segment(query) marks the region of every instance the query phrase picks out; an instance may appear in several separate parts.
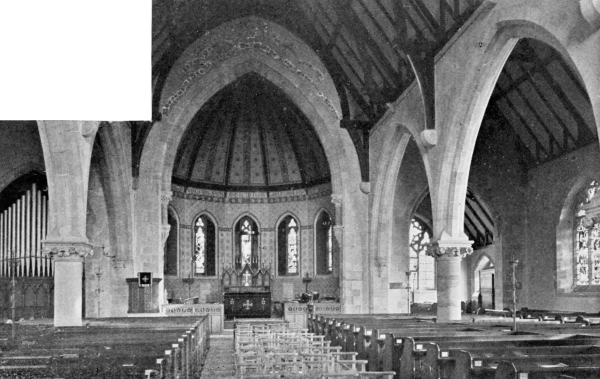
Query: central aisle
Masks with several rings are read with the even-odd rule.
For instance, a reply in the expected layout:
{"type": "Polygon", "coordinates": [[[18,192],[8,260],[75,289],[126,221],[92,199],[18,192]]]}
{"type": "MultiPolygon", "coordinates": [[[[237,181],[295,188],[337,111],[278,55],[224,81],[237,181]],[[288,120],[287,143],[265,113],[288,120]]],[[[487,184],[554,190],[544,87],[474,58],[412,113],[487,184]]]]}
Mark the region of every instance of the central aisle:
{"type": "Polygon", "coordinates": [[[226,334],[222,335],[214,335],[210,337],[210,346],[201,375],[201,379],[235,378],[235,370],[234,351],[233,334],[226,334]]]}

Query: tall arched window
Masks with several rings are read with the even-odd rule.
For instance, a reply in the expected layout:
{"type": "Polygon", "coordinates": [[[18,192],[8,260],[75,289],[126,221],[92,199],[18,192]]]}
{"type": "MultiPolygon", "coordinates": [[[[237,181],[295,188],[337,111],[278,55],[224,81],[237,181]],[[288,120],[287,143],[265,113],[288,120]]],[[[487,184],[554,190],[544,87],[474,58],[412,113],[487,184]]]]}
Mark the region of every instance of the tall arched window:
{"type": "Polygon", "coordinates": [[[200,215],[196,220],[193,227],[194,234],[193,243],[193,270],[195,275],[201,275],[212,276],[216,275],[216,228],[214,222],[206,215],[200,215]]]}
{"type": "Polygon", "coordinates": [[[299,257],[299,226],[296,220],[291,216],[286,216],[280,223],[278,227],[278,275],[297,275],[299,271],[298,267],[299,257]]]}
{"type": "Polygon", "coordinates": [[[177,219],[172,210],[169,207],[168,216],[168,223],[170,226],[169,234],[166,241],[164,249],[164,275],[178,275],[178,224],[177,219]]]}
{"type": "Polygon", "coordinates": [[[430,238],[430,234],[426,225],[414,217],[411,222],[410,231],[410,260],[409,264],[410,268],[410,284],[413,289],[436,289],[435,276],[435,260],[433,257],[426,255],[426,248],[430,238]]]}
{"type": "Polygon", "coordinates": [[[595,179],[580,193],[575,210],[575,268],[575,284],[577,288],[584,289],[588,288],[592,289],[600,289],[600,197],[598,194],[600,191],[600,184],[595,179]]]}
{"type": "Polygon", "coordinates": [[[330,216],[326,211],[322,211],[319,215],[315,226],[316,240],[316,273],[320,275],[331,274],[333,269],[332,248],[332,226],[332,221],[330,216]]]}
{"type": "Polygon", "coordinates": [[[235,227],[235,233],[236,257],[235,255],[236,268],[240,269],[247,265],[254,269],[258,268],[258,229],[257,225],[252,218],[246,216],[239,220],[235,227]]]}

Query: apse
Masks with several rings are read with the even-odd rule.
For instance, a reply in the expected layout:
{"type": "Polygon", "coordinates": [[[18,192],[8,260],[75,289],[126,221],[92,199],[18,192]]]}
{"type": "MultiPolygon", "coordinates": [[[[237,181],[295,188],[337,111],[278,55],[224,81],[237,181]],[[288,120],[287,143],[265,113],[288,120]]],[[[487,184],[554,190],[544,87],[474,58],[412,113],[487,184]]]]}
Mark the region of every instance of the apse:
{"type": "Polygon", "coordinates": [[[177,152],[172,181],[179,186],[230,191],[274,191],[298,189],[330,182],[330,172],[325,153],[317,135],[310,123],[297,107],[279,88],[257,74],[250,73],[245,75],[219,92],[204,105],[195,116],[183,136],[177,152]]]}
{"type": "Polygon", "coordinates": [[[166,243],[165,248],[165,288],[170,299],[184,298],[195,292],[203,302],[222,301],[224,280],[245,268],[272,278],[269,295],[275,301],[295,298],[308,289],[302,279],[310,278],[310,290],[335,299],[338,295],[338,252],[331,242],[335,213],[331,198],[331,172],[323,146],[311,122],[287,95],[276,85],[256,73],[247,73],[219,91],[199,109],[183,134],[175,156],[171,187],[173,194],[169,207],[170,239],[178,239],[179,243],[166,243]]]}

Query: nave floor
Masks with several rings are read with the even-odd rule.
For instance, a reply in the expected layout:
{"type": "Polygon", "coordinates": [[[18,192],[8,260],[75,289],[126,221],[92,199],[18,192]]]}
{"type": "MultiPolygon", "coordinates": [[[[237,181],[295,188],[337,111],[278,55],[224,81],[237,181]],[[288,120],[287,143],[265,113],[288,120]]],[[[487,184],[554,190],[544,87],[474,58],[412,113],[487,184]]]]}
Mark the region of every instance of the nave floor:
{"type": "Polygon", "coordinates": [[[233,333],[227,333],[228,329],[224,335],[213,335],[210,339],[210,347],[206,357],[205,363],[200,376],[201,379],[235,379],[235,361],[234,352],[233,333]]]}

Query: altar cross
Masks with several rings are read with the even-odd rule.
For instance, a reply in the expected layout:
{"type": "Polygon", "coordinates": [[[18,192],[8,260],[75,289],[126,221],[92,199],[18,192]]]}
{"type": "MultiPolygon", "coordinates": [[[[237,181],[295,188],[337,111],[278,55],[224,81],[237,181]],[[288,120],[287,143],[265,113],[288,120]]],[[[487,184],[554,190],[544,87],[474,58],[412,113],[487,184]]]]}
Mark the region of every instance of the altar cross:
{"type": "Polygon", "coordinates": [[[250,272],[246,271],[243,275],[244,281],[244,286],[250,286],[251,275],[250,272]]]}
{"type": "Polygon", "coordinates": [[[251,306],[252,308],[253,304],[254,303],[252,303],[248,300],[245,301],[247,302],[242,305],[247,309],[245,310],[249,310],[251,306]]]}

